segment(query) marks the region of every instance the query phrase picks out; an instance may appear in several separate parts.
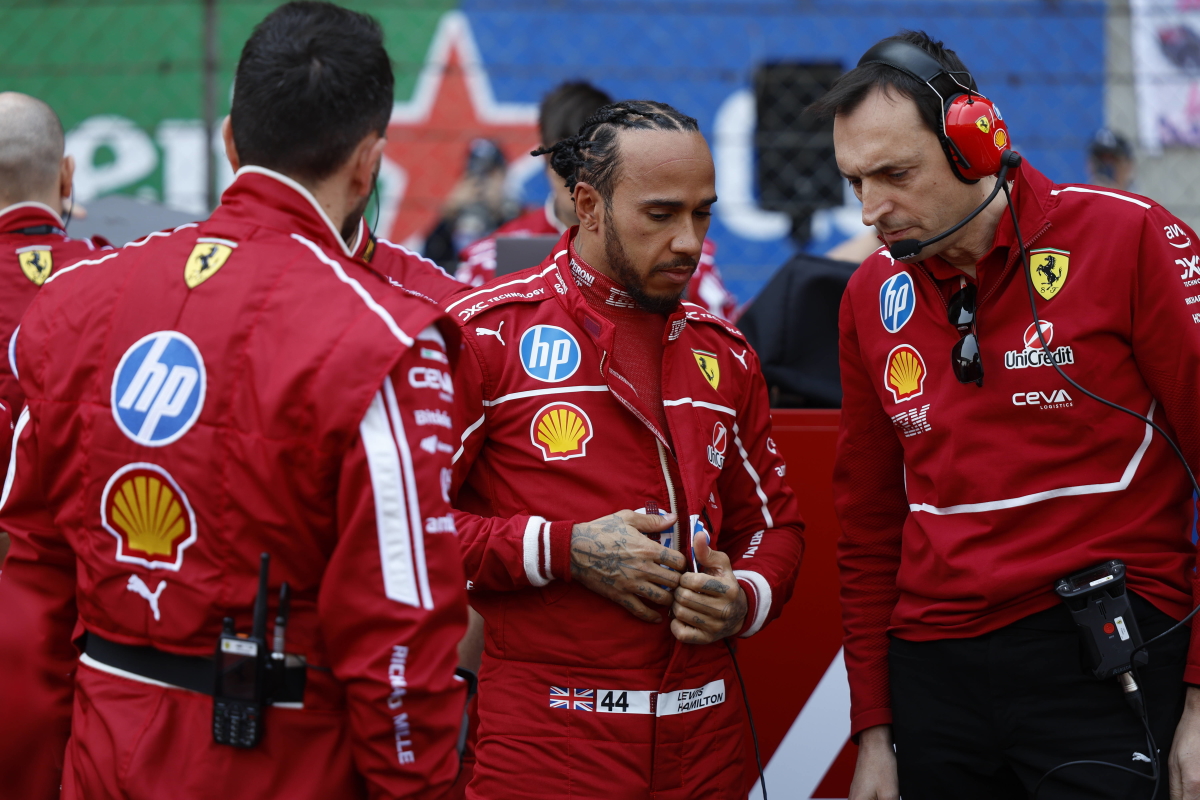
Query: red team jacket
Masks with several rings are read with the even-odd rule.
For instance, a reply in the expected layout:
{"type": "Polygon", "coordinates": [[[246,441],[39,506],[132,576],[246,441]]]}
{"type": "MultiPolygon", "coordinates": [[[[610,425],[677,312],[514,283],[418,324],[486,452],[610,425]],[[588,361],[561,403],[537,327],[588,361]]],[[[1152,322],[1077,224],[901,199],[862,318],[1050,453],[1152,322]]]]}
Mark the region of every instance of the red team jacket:
{"type": "MultiPolygon", "coordinates": [[[[37,202],[23,202],[0,209],[0,342],[7,347],[25,311],[40,287],[54,271],[111,246],[103,238],[72,239],[67,236],[60,216],[49,207],[37,202]]],[[[4,441],[10,428],[6,415],[10,412],[14,422],[24,403],[24,396],[11,369],[11,358],[1,358],[0,363],[0,445],[6,454],[9,449],[4,441]]]]}
{"type": "MultiPolygon", "coordinates": [[[[965,276],[935,256],[915,264],[895,263],[884,248],[868,258],[852,277],[841,306],[841,368],[844,396],[834,490],[842,531],[839,550],[853,732],[891,720],[887,657],[888,635],[916,641],[978,636],[1060,602],[1051,587],[1058,578],[1115,557],[1126,561],[1129,588],[1178,620],[1194,603],[1191,484],[1168,444],[1143,423],[1084,396],[1058,376],[1038,344],[1012,222],[1005,213],[990,251],[979,263],[978,327],[985,376],[982,387],[960,384],[951,370],[950,351],[961,336],[947,321],[947,302],[965,276]]],[[[1026,164],[1018,173],[1014,195],[1021,229],[1030,252],[1038,313],[1055,359],[1077,383],[1109,400],[1153,418],[1180,444],[1193,470],[1200,469],[1200,249],[1196,234],[1155,202],[1122,191],[1055,184],[1026,164]]],[[[1185,680],[1200,684],[1200,645],[1195,634],[1185,680]]]]}
{"type": "MultiPolygon", "coordinates": [[[[460,255],[460,263],[455,276],[460,282],[477,287],[493,279],[496,269],[496,236],[538,236],[561,235],[567,230],[554,214],[551,197],[541,209],[533,209],[506,223],[490,235],[466,247],[460,255]]],[[[738,308],[736,297],[727,290],[715,263],[716,244],[705,238],[699,263],[687,289],[687,297],[713,314],[733,321],[738,308]]]]}
{"type": "MultiPolygon", "coordinates": [[[[41,714],[4,714],[0,758],[5,776],[30,772],[14,767],[36,725],[74,698],[63,797],[141,796],[330,798],[436,796],[454,781],[465,690],[453,673],[466,620],[464,581],[449,503],[450,455],[441,445],[454,408],[449,356],[458,355],[458,333],[436,306],[401,294],[363,263],[355,261],[312,196],[285,176],[249,166],[241,170],[213,216],[56,272],[30,308],[16,341],[16,362],[29,403],[17,426],[16,468],[0,499],[0,525],[14,539],[0,583],[0,639],[8,654],[0,671],[0,708],[40,706],[41,714]],[[252,751],[212,743],[212,698],[119,673],[71,647],[74,625],[116,642],[193,656],[211,656],[224,616],[247,632],[261,551],[271,554],[272,618],[279,584],[286,580],[293,590],[286,650],[308,658],[304,706],[268,709],[264,742],[252,751]],[[38,684],[46,696],[29,699],[38,684]]],[[[41,796],[57,796],[57,777],[41,796]]]]}
{"type": "Polygon", "coordinates": [[[375,236],[366,226],[364,222],[360,222],[355,257],[367,263],[386,278],[390,284],[413,296],[420,298],[439,306],[451,295],[468,287],[448,274],[435,262],[423,257],[403,246],[375,236]]]}
{"type": "MultiPolygon", "coordinates": [[[[745,710],[725,645],[692,646],[675,641],[666,623],[653,627],[569,578],[570,526],[626,508],[672,510],[678,497],[680,519],[705,522],[717,547],[728,553],[749,600],[746,637],[777,616],[791,593],[802,553],[802,522],[784,476],[786,468],[773,443],[766,391],[755,354],[735,328],[693,304],[683,303],[666,326],[662,381],[670,442],[637,412],[632,388],[614,377],[605,355],[612,345],[613,324],[592,312],[576,285],[566,254],[569,232],[543,264],[454,297],[446,309],[462,327],[465,346],[459,369],[458,406],[465,429],[455,458],[456,516],[472,604],[486,619],[486,644],[481,680],[478,762],[468,798],[604,797],[729,798],[745,791],[753,780],[743,748],[745,710]],[[672,486],[667,460],[675,461],[683,486],[672,486]]],[[[665,539],[690,557],[689,536],[665,539]]]]}

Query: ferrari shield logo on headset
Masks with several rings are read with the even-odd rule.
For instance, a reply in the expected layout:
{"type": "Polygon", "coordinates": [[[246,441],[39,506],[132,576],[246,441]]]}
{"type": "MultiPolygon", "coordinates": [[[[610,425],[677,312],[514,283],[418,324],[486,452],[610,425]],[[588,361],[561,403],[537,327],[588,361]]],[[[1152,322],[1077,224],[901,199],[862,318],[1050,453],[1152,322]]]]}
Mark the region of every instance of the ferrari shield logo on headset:
{"type": "Polygon", "coordinates": [[[1030,252],[1029,273],[1034,287],[1044,300],[1049,300],[1055,297],[1065,283],[1068,275],[1069,263],[1069,252],[1051,248],[1044,248],[1030,252]]]}

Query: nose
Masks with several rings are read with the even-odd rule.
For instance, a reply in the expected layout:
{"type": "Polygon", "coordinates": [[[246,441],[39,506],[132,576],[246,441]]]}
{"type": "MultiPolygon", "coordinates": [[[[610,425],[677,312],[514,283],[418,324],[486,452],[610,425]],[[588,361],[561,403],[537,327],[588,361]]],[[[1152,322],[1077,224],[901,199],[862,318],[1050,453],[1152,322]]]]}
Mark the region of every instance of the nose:
{"type": "Polygon", "coordinates": [[[869,180],[864,180],[861,188],[862,216],[863,224],[867,226],[876,226],[894,207],[890,194],[882,187],[869,180]]]}
{"type": "Polygon", "coordinates": [[[687,255],[697,260],[701,253],[703,240],[705,235],[707,226],[688,214],[674,236],[671,243],[671,251],[677,254],[687,255]]]}

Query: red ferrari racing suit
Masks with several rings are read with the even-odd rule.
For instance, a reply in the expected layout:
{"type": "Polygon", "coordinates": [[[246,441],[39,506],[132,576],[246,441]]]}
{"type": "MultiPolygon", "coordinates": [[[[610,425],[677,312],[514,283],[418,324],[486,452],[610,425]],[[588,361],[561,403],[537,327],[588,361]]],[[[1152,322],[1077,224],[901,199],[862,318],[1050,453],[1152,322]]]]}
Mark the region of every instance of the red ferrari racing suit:
{"type": "Polygon", "coordinates": [[[453,672],[466,619],[464,581],[449,502],[450,455],[441,445],[454,409],[449,355],[458,356],[458,331],[437,307],[399,292],[353,257],[311,194],[286,177],[254,166],[242,169],[213,216],[56,272],[29,309],[17,338],[16,360],[29,404],[17,424],[14,466],[0,501],[0,525],[14,540],[0,582],[0,707],[39,713],[5,714],[0,731],[0,774],[22,798],[58,797],[58,775],[42,760],[49,751],[62,758],[62,735],[68,727],[62,797],[325,798],[437,797],[454,782],[465,689],[453,672]],[[225,616],[248,633],[261,552],[271,555],[271,618],[282,581],[292,590],[285,650],[307,660],[307,684],[299,700],[265,709],[265,738],[252,750],[213,743],[213,698],[118,668],[91,655],[93,640],[189,657],[212,656],[225,616]],[[83,657],[71,645],[77,619],[88,638],[83,657]]]}
{"type": "MultiPolygon", "coordinates": [[[[834,490],[843,535],[838,544],[853,732],[891,721],[887,652],[889,634],[912,641],[975,637],[1060,603],[1052,588],[1057,579],[1116,557],[1127,564],[1129,587],[1176,620],[1194,603],[1191,483],[1169,445],[1143,422],[1098,403],[1071,387],[1052,367],[1051,359],[1086,389],[1155,420],[1179,443],[1194,471],[1200,467],[1200,244],[1195,233],[1159,205],[1133,194],[1094,187],[1055,184],[1026,164],[1017,174],[1014,199],[1029,257],[1038,315],[1053,356],[1045,354],[1035,328],[1014,226],[1006,211],[990,250],[979,263],[977,326],[985,376],[981,387],[956,380],[949,353],[962,335],[947,320],[948,301],[969,278],[936,256],[914,264],[895,262],[884,248],[868,258],[852,277],[841,306],[840,341],[844,397],[834,490]]],[[[1200,683],[1200,639],[1194,633],[1186,681],[1200,683]]]]}
{"type": "MultiPolygon", "coordinates": [[[[111,246],[103,238],[71,239],[66,235],[63,222],[59,215],[46,205],[35,202],[23,202],[0,209],[0,330],[0,342],[7,347],[25,311],[40,287],[54,271],[111,246]]],[[[1,358],[0,363],[0,404],[16,419],[24,403],[24,396],[11,369],[11,358],[1,358]]],[[[10,429],[5,418],[0,423],[0,428],[10,429]]],[[[0,441],[6,454],[9,448],[0,441]]]]}
{"type": "MultiPolygon", "coordinates": [[[[455,278],[468,285],[477,287],[494,278],[496,268],[496,236],[546,236],[563,234],[566,229],[554,214],[552,196],[542,208],[533,209],[506,223],[490,235],[463,249],[455,278]]],[[[736,297],[726,288],[715,262],[716,243],[705,238],[697,268],[689,282],[686,292],[686,297],[716,316],[735,321],[738,308],[736,297]]]]}
{"type": "Polygon", "coordinates": [[[440,305],[451,295],[468,287],[444,271],[437,263],[425,258],[403,246],[375,236],[364,223],[360,223],[355,257],[371,265],[374,270],[382,274],[394,286],[410,294],[440,305]]]}
{"type": "MultiPolygon", "coordinates": [[[[576,283],[567,253],[568,232],[541,266],[498,279],[481,289],[456,296],[446,309],[462,326],[464,341],[458,406],[465,429],[455,465],[456,513],[472,605],[486,618],[476,769],[468,798],[742,798],[753,779],[744,747],[746,714],[729,655],[723,643],[699,646],[678,643],[666,624],[649,625],[570,578],[571,526],[627,508],[678,512],[686,531],[700,521],[713,532],[714,545],[728,554],[750,604],[742,636],[752,635],[778,614],[792,592],[802,553],[802,522],[773,441],[766,391],[755,354],[735,328],[693,304],[681,303],[664,327],[661,381],[667,432],[641,411],[632,386],[612,370],[614,323],[591,310],[576,283]]],[[[662,540],[690,557],[690,536],[667,535],[662,540]]]]}

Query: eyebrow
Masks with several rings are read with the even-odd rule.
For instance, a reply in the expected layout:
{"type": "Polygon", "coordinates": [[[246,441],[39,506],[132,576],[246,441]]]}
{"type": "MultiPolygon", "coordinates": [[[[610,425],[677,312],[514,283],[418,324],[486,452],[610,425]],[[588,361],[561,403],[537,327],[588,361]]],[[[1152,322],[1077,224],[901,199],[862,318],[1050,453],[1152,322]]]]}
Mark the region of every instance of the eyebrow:
{"type": "Polygon", "coordinates": [[[902,166],[895,164],[887,163],[864,172],[860,175],[851,175],[839,169],[839,173],[848,180],[857,177],[869,177],[891,170],[896,170],[907,169],[908,167],[902,166]]]}
{"type": "MultiPolygon", "coordinates": [[[[640,202],[639,205],[646,207],[682,208],[686,205],[683,201],[674,199],[652,198],[640,202]]],[[[702,201],[697,205],[701,207],[711,205],[717,202],[717,197],[713,196],[702,201]]]]}

